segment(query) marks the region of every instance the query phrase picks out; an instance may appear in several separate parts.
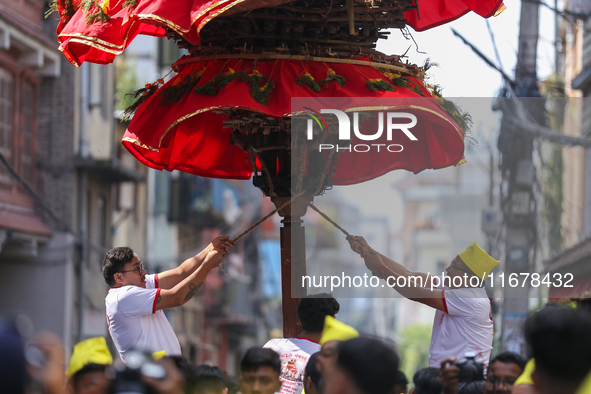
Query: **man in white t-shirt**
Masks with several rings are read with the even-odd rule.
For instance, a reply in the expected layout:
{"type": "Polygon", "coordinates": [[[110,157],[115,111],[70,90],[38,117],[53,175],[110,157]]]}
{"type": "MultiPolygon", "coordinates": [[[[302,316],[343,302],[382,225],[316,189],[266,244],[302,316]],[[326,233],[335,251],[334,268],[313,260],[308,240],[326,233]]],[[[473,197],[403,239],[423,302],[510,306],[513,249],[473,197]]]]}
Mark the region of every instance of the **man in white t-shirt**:
{"type": "Polygon", "coordinates": [[[335,298],[327,294],[315,294],[302,299],[298,307],[298,317],[302,330],[298,338],[279,338],[268,341],[263,347],[272,349],[280,355],[281,363],[280,379],[282,383],[280,394],[300,394],[304,386],[303,380],[305,368],[311,355],[321,350],[319,343],[322,333],[326,316],[334,317],[341,307],[335,298]]]}
{"type": "Polygon", "coordinates": [[[445,277],[433,277],[427,274],[410,272],[401,265],[373,250],[362,237],[351,236],[347,237],[352,249],[363,257],[367,266],[375,276],[385,279],[389,286],[394,283],[406,283],[405,287],[393,286],[400,294],[410,299],[432,307],[436,309],[429,355],[429,366],[439,368],[442,360],[456,355],[461,363],[465,360],[464,355],[469,352],[477,353],[476,361],[488,365],[493,339],[493,324],[490,303],[483,285],[490,272],[499,263],[478,246],[475,242],[455,257],[447,268],[445,277]],[[396,280],[400,277],[405,277],[404,281],[396,280]]]}
{"type": "Polygon", "coordinates": [[[181,349],[175,334],[162,309],[179,306],[190,300],[200,288],[211,269],[217,266],[234,244],[227,237],[217,237],[200,253],[184,261],[179,267],[157,274],[147,275],[139,256],[128,247],[120,247],[112,249],[107,253],[103,262],[103,276],[110,289],[105,300],[108,329],[122,360],[125,361],[126,352],[133,349],[147,350],[153,353],[165,351],[167,355],[181,355],[181,349]]]}

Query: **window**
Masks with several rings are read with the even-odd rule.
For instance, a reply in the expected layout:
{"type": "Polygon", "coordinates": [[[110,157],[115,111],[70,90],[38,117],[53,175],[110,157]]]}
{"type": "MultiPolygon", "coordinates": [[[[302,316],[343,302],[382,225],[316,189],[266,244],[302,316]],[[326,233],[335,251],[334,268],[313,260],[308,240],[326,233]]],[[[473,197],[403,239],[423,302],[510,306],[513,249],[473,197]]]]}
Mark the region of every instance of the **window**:
{"type": "MultiPolygon", "coordinates": [[[[27,73],[19,73],[14,69],[0,66],[0,152],[8,161],[24,181],[34,187],[36,182],[36,161],[37,107],[37,88],[36,81],[27,77],[27,73]]],[[[4,165],[0,163],[0,187],[7,189],[16,188],[16,183],[4,165]]]]}

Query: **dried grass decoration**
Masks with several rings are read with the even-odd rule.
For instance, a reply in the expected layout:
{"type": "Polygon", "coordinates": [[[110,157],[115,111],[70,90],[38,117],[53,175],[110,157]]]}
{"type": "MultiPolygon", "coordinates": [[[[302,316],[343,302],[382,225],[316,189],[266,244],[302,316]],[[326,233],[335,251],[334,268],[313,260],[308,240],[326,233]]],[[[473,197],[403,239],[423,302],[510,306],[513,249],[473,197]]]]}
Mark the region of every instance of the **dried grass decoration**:
{"type": "Polygon", "coordinates": [[[164,84],[164,80],[161,78],[155,82],[150,84],[146,84],[144,88],[139,89],[130,94],[126,94],[126,96],[130,95],[138,99],[120,115],[120,121],[129,121],[133,116],[140,105],[144,102],[156,92],[160,86],[164,84]]]}
{"type": "Polygon", "coordinates": [[[162,97],[162,103],[163,105],[176,103],[186,94],[192,91],[199,82],[207,69],[207,65],[200,70],[196,73],[187,75],[183,78],[178,78],[171,84],[164,89],[162,97]]]}
{"type": "Polygon", "coordinates": [[[312,75],[307,72],[295,79],[295,82],[300,86],[306,85],[315,92],[319,92],[327,86],[329,82],[334,81],[340,86],[346,85],[346,81],[344,77],[335,73],[335,71],[328,67],[327,73],[327,77],[320,81],[316,82],[312,75]]]}

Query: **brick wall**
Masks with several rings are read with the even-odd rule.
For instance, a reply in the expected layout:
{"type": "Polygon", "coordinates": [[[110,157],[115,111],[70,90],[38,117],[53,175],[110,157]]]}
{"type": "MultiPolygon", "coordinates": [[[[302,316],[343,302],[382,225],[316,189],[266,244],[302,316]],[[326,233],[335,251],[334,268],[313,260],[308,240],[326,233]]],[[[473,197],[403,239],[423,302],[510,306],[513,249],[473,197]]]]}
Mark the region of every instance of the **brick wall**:
{"type": "MultiPolygon", "coordinates": [[[[73,226],[76,193],[76,173],[74,165],[74,99],[76,69],[62,57],[61,66],[61,75],[57,78],[44,78],[39,89],[37,158],[38,170],[38,191],[55,214],[71,226],[73,226]]],[[[55,18],[49,18],[43,23],[47,25],[54,24],[53,28],[45,26],[44,30],[52,33],[51,39],[57,44],[55,37],[55,18]]]]}

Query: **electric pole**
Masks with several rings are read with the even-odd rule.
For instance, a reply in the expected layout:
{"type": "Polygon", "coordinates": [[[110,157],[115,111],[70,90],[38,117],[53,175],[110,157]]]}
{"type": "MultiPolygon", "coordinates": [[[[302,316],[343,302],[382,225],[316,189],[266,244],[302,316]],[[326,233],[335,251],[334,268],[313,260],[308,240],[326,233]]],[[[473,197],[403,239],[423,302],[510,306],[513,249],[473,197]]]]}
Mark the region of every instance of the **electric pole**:
{"type": "MultiPolygon", "coordinates": [[[[532,159],[534,147],[532,134],[519,130],[519,126],[509,124],[508,117],[516,116],[510,110],[517,110],[514,105],[505,105],[498,143],[499,150],[502,154],[501,169],[503,180],[502,212],[505,226],[505,248],[504,269],[494,276],[494,287],[504,285],[503,291],[502,328],[501,349],[524,354],[524,342],[522,332],[522,326],[527,316],[529,305],[530,275],[525,279],[535,265],[532,257],[534,253],[536,234],[536,205],[533,187],[535,176],[535,171],[532,159]],[[509,278],[517,278],[517,286],[515,281],[509,278]],[[504,274],[503,280],[500,279],[500,274],[504,274]]],[[[512,95],[517,96],[522,105],[518,106],[530,113],[532,118],[539,122],[543,122],[543,100],[538,89],[536,67],[539,15],[539,3],[522,0],[517,61],[512,95]]],[[[511,100],[506,97],[500,100],[511,100]]]]}

